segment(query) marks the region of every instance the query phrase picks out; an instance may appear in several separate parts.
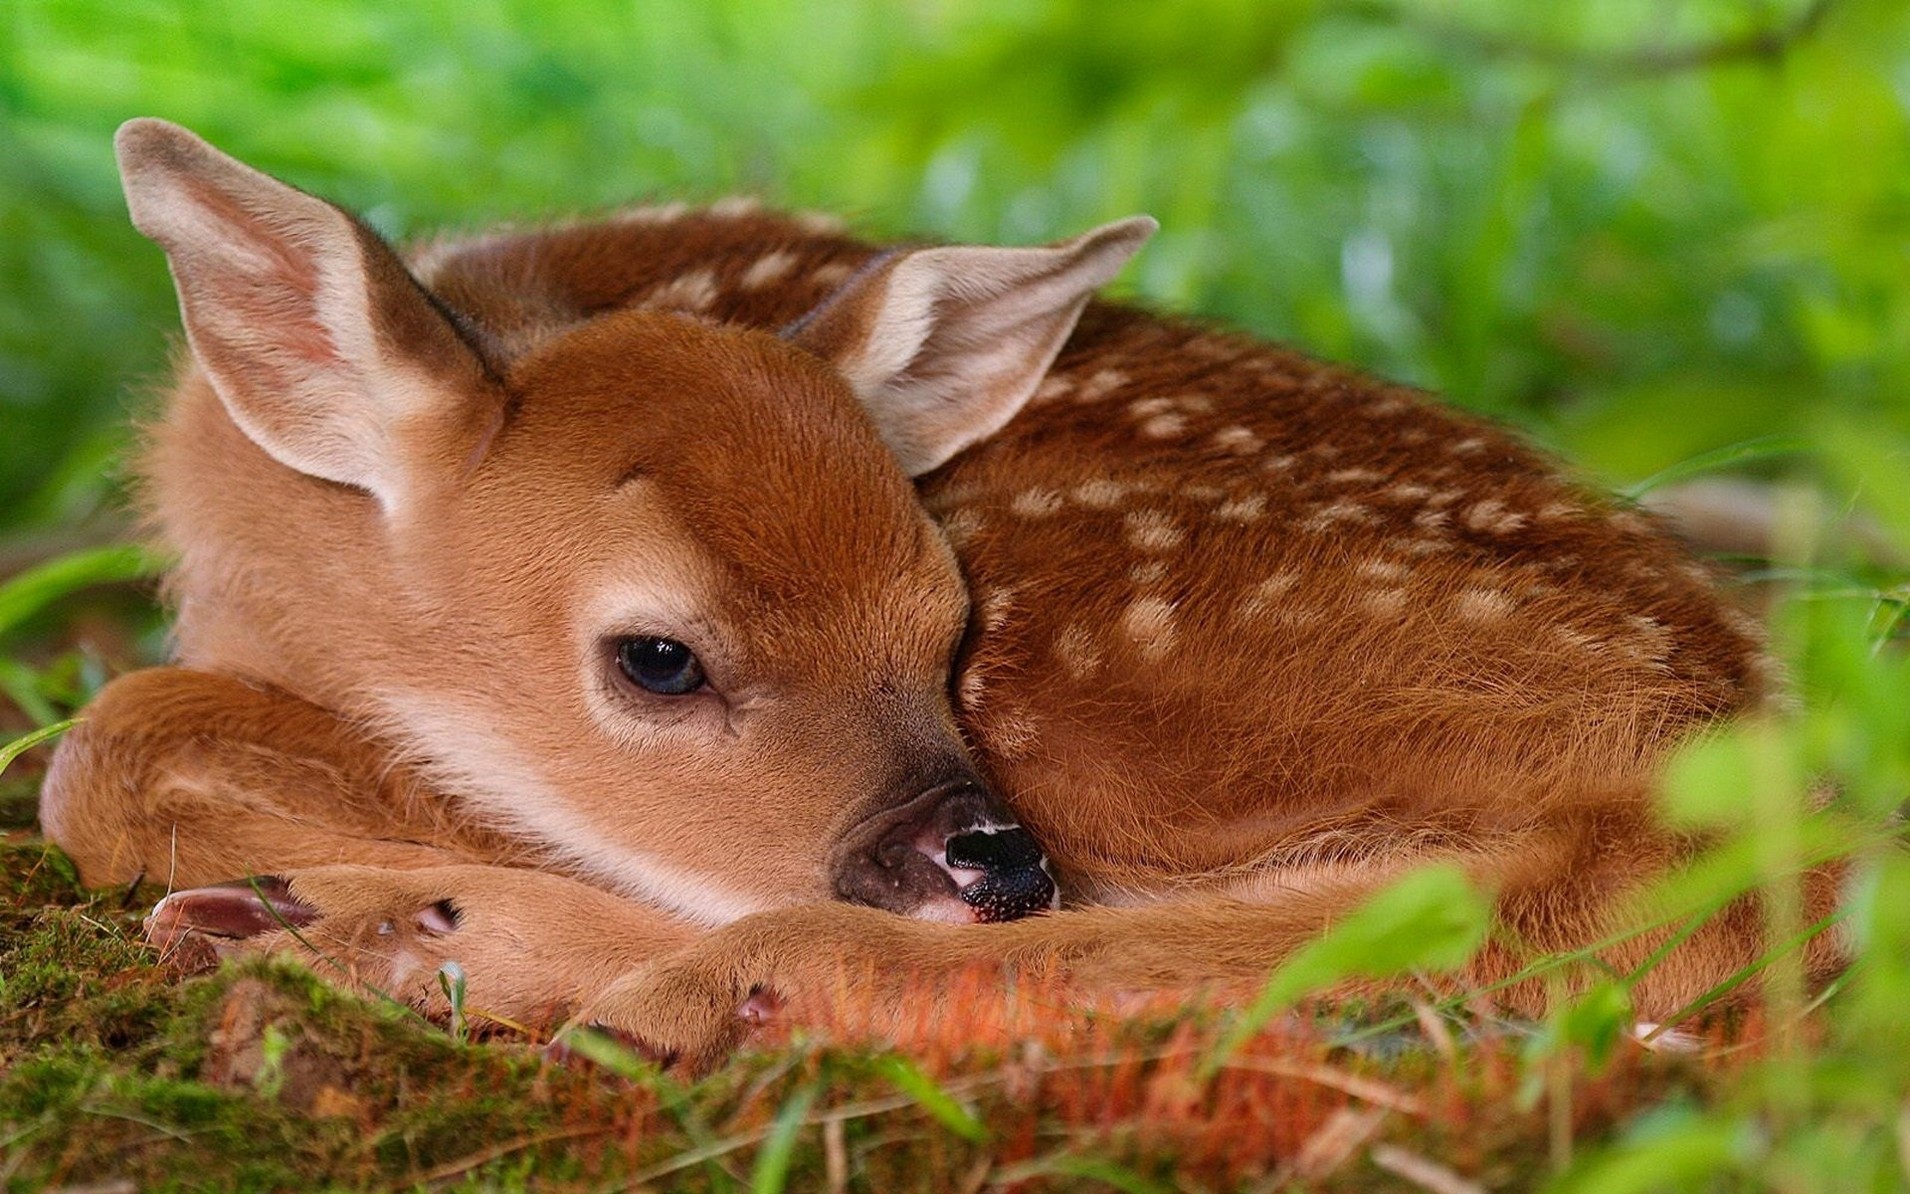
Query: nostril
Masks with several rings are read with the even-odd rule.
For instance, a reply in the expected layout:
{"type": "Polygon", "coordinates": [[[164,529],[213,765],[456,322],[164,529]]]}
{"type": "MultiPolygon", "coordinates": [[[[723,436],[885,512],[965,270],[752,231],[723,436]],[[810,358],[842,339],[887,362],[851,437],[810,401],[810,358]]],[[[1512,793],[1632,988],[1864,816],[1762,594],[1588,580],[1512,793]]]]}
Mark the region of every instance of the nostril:
{"type": "Polygon", "coordinates": [[[951,867],[979,873],[979,878],[960,887],[959,896],[986,922],[1013,920],[1053,907],[1058,893],[1044,855],[1032,835],[1017,826],[973,830],[948,837],[944,856],[951,867]]]}
{"type": "Polygon", "coordinates": [[[977,830],[951,835],[946,842],[946,858],[951,866],[980,870],[1015,869],[1039,866],[1045,856],[1030,832],[1018,827],[1006,828],[977,830]]]}

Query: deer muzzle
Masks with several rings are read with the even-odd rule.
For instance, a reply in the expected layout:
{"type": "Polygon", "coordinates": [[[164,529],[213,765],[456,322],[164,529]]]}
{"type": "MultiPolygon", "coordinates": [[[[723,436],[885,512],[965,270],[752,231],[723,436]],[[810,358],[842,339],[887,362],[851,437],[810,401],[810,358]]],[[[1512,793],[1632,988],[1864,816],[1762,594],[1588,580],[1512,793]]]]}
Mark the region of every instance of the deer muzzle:
{"type": "Polygon", "coordinates": [[[903,804],[868,817],[846,837],[832,864],[837,897],[918,918],[964,923],[1008,921],[1055,907],[1059,894],[1044,854],[1032,835],[999,807],[976,776],[965,775],[935,785],[903,804]]]}

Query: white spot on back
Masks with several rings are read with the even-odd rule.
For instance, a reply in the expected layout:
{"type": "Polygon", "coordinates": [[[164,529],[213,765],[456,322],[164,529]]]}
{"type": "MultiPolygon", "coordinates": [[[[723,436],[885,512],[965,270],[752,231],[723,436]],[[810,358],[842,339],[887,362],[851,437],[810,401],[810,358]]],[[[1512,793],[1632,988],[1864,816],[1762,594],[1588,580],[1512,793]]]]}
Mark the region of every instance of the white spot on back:
{"type": "Polygon", "coordinates": [[[1054,641],[1053,648],[1056,658],[1070,675],[1077,679],[1086,678],[1099,669],[1101,658],[1095,633],[1082,624],[1071,624],[1063,629],[1054,641]]]}
{"type": "Polygon", "coordinates": [[[986,695],[986,683],[979,669],[969,668],[962,676],[958,686],[958,697],[963,710],[972,713],[979,710],[986,695]]]}
{"type": "Polygon", "coordinates": [[[1567,648],[1595,653],[1603,647],[1602,640],[1569,626],[1561,625],[1553,628],[1552,635],[1567,648]]]}
{"type": "Polygon", "coordinates": [[[1071,377],[1064,375],[1050,375],[1041,382],[1030,399],[1031,403],[1051,402],[1073,388],[1075,383],[1071,377]]]}
{"type": "Polygon", "coordinates": [[[1481,588],[1472,588],[1463,591],[1455,598],[1454,608],[1457,616],[1466,620],[1478,622],[1495,622],[1503,619],[1513,608],[1513,601],[1508,595],[1500,591],[1481,588]]]}
{"type": "Polygon", "coordinates": [[[1167,574],[1166,562],[1156,559],[1137,563],[1129,572],[1130,581],[1139,586],[1149,586],[1160,582],[1167,574]]]}
{"type": "Polygon", "coordinates": [[[1014,586],[1006,586],[986,593],[979,603],[977,614],[982,629],[988,632],[997,632],[1005,626],[1010,611],[1013,606],[1019,590],[1014,586]]]}
{"type": "Polygon", "coordinates": [[[1177,635],[1173,603],[1157,597],[1143,596],[1132,602],[1122,616],[1122,625],[1129,638],[1134,642],[1144,658],[1158,658],[1172,649],[1177,635]]]}
{"type": "Polygon", "coordinates": [[[1075,400],[1083,404],[1098,401],[1127,382],[1128,376],[1119,369],[1105,368],[1096,372],[1080,384],[1075,400]]]}
{"type": "Polygon", "coordinates": [[[1024,755],[1027,747],[1038,739],[1038,725],[1025,706],[1009,698],[993,702],[987,714],[976,722],[976,728],[987,749],[998,755],[1012,758],[1024,755]]]}
{"type": "Polygon", "coordinates": [[[1061,495],[1053,490],[1037,488],[1020,492],[1010,503],[1010,510],[1016,515],[1027,518],[1044,518],[1056,513],[1061,507],[1063,503],[1061,495]]]}
{"type": "Polygon", "coordinates": [[[832,214],[819,211],[802,211],[793,216],[793,220],[800,228],[811,233],[826,234],[842,232],[846,226],[842,219],[832,214]]]}
{"type": "Polygon", "coordinates": [[[972,508],[958,508],[941,519],[941,524],[944,535],[952,545],[959,548],[969,542],[986,525],[980,513],[972,508]]]}
{"type": "Polygon", "coordinates": [[[1085,507],[1095,509],[1112,509],[1120,503],[1131,487],[1124,483],[1108,479],[1095,479],[1079,483],[1070,494],[1075,502],[1085,507]]]}
{"type": "Polygon", "coordinates": [[[1370,518],[1370,512],[1362,504],[1342,500],[1320,507],[1300,523],[1302,529],[1312,532],[1323,532],[1342,522],[1364,522],[1370,518]]]}
{"type": "Polygon", "coordinates": [[[688,204],[681,202],[670,202],[661,204],[645,205],[625,209],[614,214],[611,218],[612,223],[646,225],[673,222],[683,217],[689,210],[688,204]]]}
{"type": "Polygon", "coordinates": [[[1166,511],[1151,509],[1143,509],[1130,512],[1125,517],[1126,536],[1131,545],[1142,550],[1160,552],[1172,551],[1180,545],[1185,534],[1166,511]]]}
{"type": "Polygon", "coordinates": [[[1642,516],[1632,511],[1621,511],[1608,516],[1607,525],[1629,534],[1648,534],[1652,525],[1642,516]]]}
{"type": "Polygon", "coordinates": [[[1669,670],[1663,666],[1674,645],[1674,637],[1670,629],[1654,618],[1643,615],[1631,615],[1626,618],[1635,633],[1627,644],[1628,652],[1641,660],[1658,666],[1660,670],[1669,670]]]}
{"type": "Polygon", "coordinates": [[[1725,625],[1740,635],[1756,643],[1762,642],[1765,636],[1765,626],[1755,617],[1734,605],[1724,604],[1718,608],[1718,615],[1725,625]]]}
{"type": "Polygon", "coordinates": [[[1399,588],[1385,588],[1366,595],[1363,599],[1362,603],[1366,610],[1377,618],[1388,619],[1395,619],[1403,613],[1406,606],[1406,591],[1399,588]]]}
{"type": "Polygon", "coordinates": [[[1360,467],[1352,467],[1335,470],[1327,474],[1325,479],[1329,482],[1338,484],[1365,483],[1386,479],[1387,474],[1372,469],[1360,467]]]}
{"type": "Polygon", "coordinates": [[[775,250],[757,259],[741,276],[740,285],[744,290],[758,290],[779,282],[789,274],[797,262],[796,254],[785,250],[775,250]]]}
{"type": "Polygon", "coordinates": [[[716,301],[719,292],[714,274],[709,268],[703,268],[680,275],[651,289],[643,300],[644,305],[698,311],[706,309],[716,301]]]}
{"type": "Polygon", "coordinates": [[[813,284],[825,287],[832,287],[842,284],[854,271],[855,267],[846,262],[836,262],[823,265],[812,271],[809,277],[813,284]]]}
{"type": "Polygon", "coordinates": [[[1184,433],[1186,429],[1186,417],[1178,413],[1165,413],[1148,418],[1140,425],[1140,431],[1143,436],[1156,439],[1170,438],[1184,433]]]}
{"type": "Polygon", "coordinates": [[[1288,601],[1273,607],[1269,615],[1269,620],[1278,625],[1290,628],[1298,628],[1312,625],[1320,620],[1319,610],[1298,601],[1288,601]]]}
{"type": "Polygon", "coordinates": [[[1464,525],[1473,531],[1498,535],[1513,532],[1529,521],[1525,514],[1509,511],[1503,502],[1497,499],[1487,499],[1471,506],[1464,514],[1464,525]]]}
{"type": "Polygon", "coordinates": [[[1230,425],[1215,432],[1211,439],[1217,448],[1242,455],[1250,455],[1260,450],[1264,445],[1264,441],[1249,428],[1239,425],[1230,425]]]}
{"type": "Polygon", "coordinates": [[[1259,582],[1248,591],[1239,608],[1236,616],[1246,619],[1257,618],[1278,607],[1297,582],[1297,574],[1289,572],[1281,572],[1274,574],[1259,582]]]}
{"type": "Polygon", "coordinates": [[[1215,508],[1213,512],[1214,517],[1230,521],[1249,522],[1258,520],[1264,516],[1267,501],[1263,494],[1253,493],[1232,498],[1215,508]]]}

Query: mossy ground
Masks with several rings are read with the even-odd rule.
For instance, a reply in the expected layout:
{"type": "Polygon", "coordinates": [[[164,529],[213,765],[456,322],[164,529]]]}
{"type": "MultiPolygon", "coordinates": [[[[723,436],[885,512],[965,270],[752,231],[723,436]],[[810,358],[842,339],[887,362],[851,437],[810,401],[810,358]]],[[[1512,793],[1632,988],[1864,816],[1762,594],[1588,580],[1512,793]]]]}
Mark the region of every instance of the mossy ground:
{"type": "Polygon", "coordinates": [[[342,993],[288,959],[250,959],[198,976],[180,976],[139,939],[138,920],[158,891],[83,892],[64,858],[25,829],[8,833],[0,875],[0,1170],[10,1191],[74,1185],[145,1190],[784,1188],[800,1190],[1405,1188],[1522,1189],[1541,1182],[1568,1150],[1596,1143],[1645,1107],[1704,1103],[1730,1084],[1737,1067],[1729,1058],[1703,1064],[1627,1046],[1602,1071],[1536,1069],[1523,1061],[1521,1028],[1478,1017],[1471,1034],[1408,1026],[1353,1047],[1333,1044],[1354,1008],[1283,1022],[1262,1033],[1209,1082],[1195,1072],[1226,1016],[1158,1007],[1134,1017],[1083,1017],[1043,1007],[1039,995],[972,1000],[972,1021],[911,1026],[899,1051],[854,1039],[855,1031],[795,1033],[753,1049],[716,1074],[688,1086],[640,1064],[562,1065],[543,1059],[539,1040],[505,1031],[468,1043],[400,1008],[342,993]]]}

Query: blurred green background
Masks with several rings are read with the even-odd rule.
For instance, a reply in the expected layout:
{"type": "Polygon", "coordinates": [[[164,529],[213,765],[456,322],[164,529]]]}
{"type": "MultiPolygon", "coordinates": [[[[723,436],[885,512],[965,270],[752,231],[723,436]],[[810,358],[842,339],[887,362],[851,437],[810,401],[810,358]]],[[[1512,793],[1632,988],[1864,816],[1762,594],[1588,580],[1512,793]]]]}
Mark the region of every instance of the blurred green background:
{"type": "Polygon", "coordinates": [[[1618,485],[1722,445],[1841,424],[1910,431],[1910,7],[1896,0],[1420,0],[1096,2],[644,0],[640,2],[4,0],[0,29],[0,563],[113,533],[111,472],[139,394],[158,377],[176,321],[160,254],[128,227],[110,159],[111,130],[133,114],[165,115],[266,169],[358,209],[391,236],[590,209],[651,195],[709,197],[738,190],[851,215],[866,231],[1029,242],[1137,210],[1158,215],[1165,228],[1125,284],[1155,304],[1217,317],[1447,393],[1454,401],[1510,419],[1618,485]]]}

